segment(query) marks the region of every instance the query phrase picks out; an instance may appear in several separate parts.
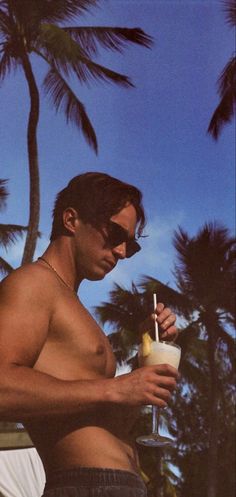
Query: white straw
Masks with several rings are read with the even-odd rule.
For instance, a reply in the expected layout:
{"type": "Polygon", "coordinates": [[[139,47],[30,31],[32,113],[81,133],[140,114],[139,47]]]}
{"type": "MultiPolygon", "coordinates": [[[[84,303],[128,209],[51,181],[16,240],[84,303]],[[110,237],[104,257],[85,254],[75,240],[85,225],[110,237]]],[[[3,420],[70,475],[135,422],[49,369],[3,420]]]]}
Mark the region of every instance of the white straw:
{"type": "MultiPolygon", "coordinates": [[[[158,323],[156,319],[156,313],[155,316],[155,337],[157,342],[159,342],[159,336],[158,327],[158,323]]],[[[157,296],[155,292],[153,295],[154,310],[154,314],[156,309],[157,303],[157,296]]]]}

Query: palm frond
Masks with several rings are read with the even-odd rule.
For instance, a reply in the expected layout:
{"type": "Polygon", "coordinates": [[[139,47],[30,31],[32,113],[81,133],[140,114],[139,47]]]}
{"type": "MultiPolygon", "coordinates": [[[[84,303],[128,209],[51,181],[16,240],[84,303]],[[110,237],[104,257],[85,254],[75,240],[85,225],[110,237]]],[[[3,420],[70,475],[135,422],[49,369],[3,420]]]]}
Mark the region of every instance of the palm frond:
{"type": "Polygon", "coordinates": [[[0,50],[0,82],[1,80],[3,81],[5,77],[9,74],[12,69],[15,70],[17,66],[17,62],[14,58],[10,56],[7,49],[5,49],[5,51],[3,46],[2,55],[0,50]]]}
{"type": "Polygon", "coordinates": [[[61,28],[57,26],[49,24],[45,24],[41,26],[41,34],[37,39],[35,46],[35,50],[40,50],[43,55],[49,62],[49,63],[67,76],[71,70],[78,78],[81,83],[86,82],[92,79],[110,82],[126,87],[133,86],[131,82],[127,76],[118,73],[92,61],[91,59],[87,57],[85,51],[71,38],[69,34],[61,28]]]}
{"type": "Polygon", "coordinates": [[[199,354],[199,347],[198,347],[194,345],[199,343],[200,329],[199,322],[197,318],[195,321],[190,322],[184,327],[180,327],[179,332],[178,338],[177,339],[177,343],[181,348],[181,361],[183,361],[185,357],[186,353],[192,354],[196,356],[199,354]]]}
{"type": "Polygon", "coordinates": [[[98,0],[60,0],[48,2],[48,0],[45,0],[38,2],[38,0],[35,0],[37,4],[41,4],[41,8],[42,14],[47,21],[47,19],[53,22],[64,22],[68,20],[77,18],[78,16],[82,15],[88,11],[92,7],[96,7],[98,0]]]}
{"type": "Polygon", "coordinates": [[[228,90],[234,90],[235,98],[236,96],[236,87],[235,89],[236,83],[236,57],[234,56],[233,56],[226,65],[223,70],[218,81],[218,89],[219,95],[223,98],[225,94],[228,90]]]}
{"type": "Polygon", "coordinates": [[[232,360],[232,364],[233,363],[235,352],[235,341],[233,337],[228,333],[227,333],[223,327],[218,325],[216,330],[220,339],[226,344],[228,351],[228,353],[229,357],[233,358],[232,360]]]}
{"type": "Polygon", "coordinates": [[[9,17],[5,11],[5,10],[2,9],[3,6],[0,4],[0,32],[5,35],[6,34],[10,33],[11,29],[11,22],[9,17]]]}
{"type": "Polygon", "coordinates": [[[109,324],[114,325],[120,329],[133,330],[137,336],[138,325],[146,318],[148,313],[141,294],[134,295],[131,291],[123,290],[117,285],[114,286],[117,287],[110,292],[110,298],[111,302],[102,302],[101,305],[95,308],[95,313],[101,324],[109,324]]]}
{"type": "Polygon", "coordinates": [[[222,72],[218,81],[218,91],[221,97],[220,101],[212,116],[208,129],[208,133],[212,135],[215,140],[217,140],[224,125],[230,122],[235,114],[236,98],[236,58],[234,55],[227,64],[222,72]]]}
{"type": "Polygon", "coordinates": [[[128,43],[132,43],[149,48],[151,47],[153,42],[151,37],[145,33],[141,28],[129,28],[100,26],[98,27],[88,26],[84,27],[67,27],[63,28],[83,49],[88,54],[97,54],[98,50],[98,46],[114,51],[122,52],[128,43]]]}
{"type": "Polygon", "coordinates": [[[60,27],[56,25],[48,23],[43,23],[40,27],[40,32],[38,37],[36,41],[35,48],[42,50],[46,57],[51,61],[57,61],[62,64],[65,62],[71,63],[75,63],[78,58],[86,57],[86,55],[83,51],[81,47],[60,27]]]}
{"type": "Polygon", "coordinates": [[[17,236],[22,236],[24,232],[28,231],[27,230],[27,227],[13,224],[0,224],[0,245],[3,245],[4,248],[8,248],[9,244],[16,242],[17,236]]]}
{"type": "Polygon", "coordinates": [[[209,370],[206,364],[200,363],[202,367],[199,367],[199,364],[193,364],[189,361],[187,357],[186,357],[184,362],[182,362],[181,369],[181,385],[185,394],[182,401],[190,406],[192,404],[194,396],[202,394],[203,389],[207,387],[208,382],[206,380],[207,375],[209,374],[209,370]],[[205,385],[203,388],[204,383],[205,381],[205,385]],[[187,388],[183,388],[187,386],[188,384],[187,388]]]}
{"type": "Polygon", "coordinates": [[[125,310],[112,303],[108,302],[102,302],[102,304],[101,305],[96,307],[95,312],[96,315],[102,325],[104,325],[107,323],[113,324],[117,324],[118,323],[122,325],[122,321],[124,325],[125,324],[127,323],[127,314],[125,310]]]}
{"type": "Polygon", "coordinates": [[[236,25],[236,5],[235,0],[228,0],[224,2],[224,10],[226,15],[226,19],[229,25],[233,27],[236,25]]]}
{"type": "Polygon", "coordinates": [[[67,83],[56,69],[51,68],[48,73],[43,83],[46,94],[49,95],[55,106],[56,111],[61,110],[65,113],[67,121],[74,123],[82,132],[89,145],[94,149],[96,153],[98,149],[96,135],[91,123],[87,115],[84,105],[79,100],[67,83]]]}
{"type": "MultiPolygon", "coordinates": [[[[55,1],[51,0],[11,0],[11,9],[18,21],[24,24],[27,22],[31,24],[36,24],[43,21],[58,22],[64,22],[73,19],[89,10],[90,7],[95,7],[97,3],[97,0],[59,0],[55,1]]],[[[3,2],[6,8],[9,2],[3,2]]]]}
{"type": "MultiPolygon", "coordinates": [[[[140,323],[147,317],[146,307],[142,294],[138,292],[137,288],[133,283],[131,291],[121,287],[119,285],[115,284],[112,291],[110,293],[110,298],[111,302],[104,302],[95,308],[95,313],[99,320],[103,324],[108,323],[112,326],[114,331],[108,335],[111,344],[117,359],[121,363],[130,359],[139,341],[139,335],[138,331],[140,323]]],[[[133,367],[133,358],[130,363],[133,367]]]]}
{"type": "Polygon", "coordinates": [[[104,82],[113,83],[126,88],[134,86],[130,79],[126,76],[94,62],[89,59],[83,57],[81,60],[76,61],[76,63],[71,66],[74,72],[80,81],[81,82],[87,82],[91,79],[104,82]]]}
{"type": "Polygon", "coordinates": [[[4,209],[6,205],[6,201],[8,194],[7,188],[6,188],[5,184],[6,184],[8,180],[4,179],[0,179],[0,210],[4,209]]]}
{"type": "Polygon", "coordinates": [[[137,334],[135,335],[131,330],[125,329],[121,329],[117,331],[108,335],[108,338],[112,347],[114,353],[119,364],[123,364],[126,360],[130,366],[134,362],[133,353],[137,344],[137,334]]]}
{"type": "Polygon", "coordinates": [[[175,274],[179,288],[186,296],[191,295],[197,309],[201,305],[208,307],[211,305],[215,309],[220,308],[233,290],[232,281],[235,269],[235,240],[229,236],[229,230],[218,223],[214,222],[212,223],[206,223],[199,231],[195,237],[189,238],[186,232],[179,227],[179,230],[175,232],[174,241],[174,245],[177,251],[177,263],[175,266],[175,274]]]}
{"type": "MultiPolygon", "coordinates": [[[[193,309],[190,299],[186,296],[173,289],[167,285],[152,277],[145,275],[143,275],[138,286],[144,291],[145,295],[145,300],[149,301],[152,307],[152,297],[153,293],[157,293],[158,297],[158,301],[162,302],[166,305],[170,306],[174,310],[178,312],[186,317],[189,317],[193,309]]],[[[150,307],[150,312],[152,312],[152,308],[150,307]]]]}
{"type": "Polygon", "coordinates": [[[0,258],[0,273],[3,273],[1,274],[6,275],[10,273],[13,269],[13,267],[6,261],[1,257],[0,258]]]}
{"type": "Polygon", "coordinates": [[[234,114],[234,104],[235,98],[231,92],[227,92],[220,102],[213,114],[207,131],[216,140],[218,139],[221,132],[224,126],[225,125],[231,122],[234,114]]]}

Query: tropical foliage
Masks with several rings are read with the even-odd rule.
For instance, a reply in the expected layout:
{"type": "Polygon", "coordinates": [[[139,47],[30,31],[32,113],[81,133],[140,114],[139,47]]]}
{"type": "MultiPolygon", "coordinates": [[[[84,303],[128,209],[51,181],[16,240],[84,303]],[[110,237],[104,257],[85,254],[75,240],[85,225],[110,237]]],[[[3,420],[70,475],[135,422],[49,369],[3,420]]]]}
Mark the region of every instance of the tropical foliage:
{"type": "MultiPolygon", "coordinates": [[[[0,224],[0,245],[6,250],[10,245],[16,241],[17,236],[21,236],[28,229],[25,227],[20,225],[12,224],[0,224]]],[[[4,209],[6,205],[6,201],[8,193],[6,186],[6,180],[0,179],[0,211],[4,209]]],[[[13,270],[12,266],[2,257],[0,257],[0,271],[3,275],[7,274],[13,270]]]]}
{"type": "MultiPolygon", "coordinates": [[[[235,392],[233,363],[234,357],[234,344],[232,332],[235,321],[235,242],[226,228],[216,223],[207,224],[192,238],[181,228],[175,233],[174,244],[177,251],[177,260],[174,271],[177,290],[173,289],[150,277],[145,277],[137,288],[133,283],[131,292],[116,285],[111,293],[111,301],[104,303],[97,308],[97,314],[103,323],[109,323],[116,327],[110,338],[119,361],[128,360],[134,367],[136,358],[132,356],[137,348],[138,336],[137,330],[140,322],[152,309],[152,293],[157,292],[159,301],[164,302],[175,310],[181,318],[181,327],[178,342],[182,348],[181,377],[180,387],[171,406],[165,413],[170,431],[176,440],[176,446],[171,453],[171,460],[178,468],[179,479],[175,489],[181,497],[194,496],[221,497],[223,485],[228,489],[227,497],[233,497],[234,479],[233,461],[234,449],[234,419],[233,396],[235,392]],[[223,452],[224,460],[220,457],[223,452]]],[[[143,459],[143,467],[148,467],[143,459]]]]}
{"type": "Polygon", "coordinates": [[[48,96],[56,110],[64,113],[68,122],[75,124],[81,131],[90,146],[97,152],[98,146],[94,128],[86,112],[85,107],[76,94],[69,82],[73,77],[81,84],[97,81],[113,83],[126,87],[134,86],[126,75],[120,74],[96,62],[99,47],[108,50],[122,52],[128,43],[132,43],[147,47],[151,46],[151,38],[138,28],[79,26],[68,26],[64,24],[79,18],[91,8],[99,4],[99,0],[0,0],[0,81],[4,79],[8,74],[18,68],[22,69],[27,83],[30,97],[30,107],[27,137],[30,184],[30,211],[26,243],[22,263],[28,262],[32,260],[36,244],[39,222],[40,203],[37,131],[40,109],[40,96],[35,74],[33,68],[33,62],[36,57],[40,57],[48,68],[43,84],[44,93],[48,96]]]}
{"type": "MultiPolygon", "coordinates": [[[[208,129],[208,132],[217,140],[224,125],[230,122],[235,114],[236,100],[236,57],[233,55],[222,71],[218,81],[218,90],[220,101],[212,116],[208,129]]],[[[226,17],[228,24],[235,29],[236,23],[236,5],[235,0],[229,0],[224,2],[226,17]]]]}

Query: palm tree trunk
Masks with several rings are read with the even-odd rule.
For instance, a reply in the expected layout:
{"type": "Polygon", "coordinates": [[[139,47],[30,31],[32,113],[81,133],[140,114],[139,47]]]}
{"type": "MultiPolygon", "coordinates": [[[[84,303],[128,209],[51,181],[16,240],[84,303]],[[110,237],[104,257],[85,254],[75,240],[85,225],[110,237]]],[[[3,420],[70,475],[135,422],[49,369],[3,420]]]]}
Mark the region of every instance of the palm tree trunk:
{"type": "Polygon", "coordinates": [[[29,213],[28,230],[24,250],[22,261],[22,265],[32,261],[36,246],[39,224],[40,200],[39,170],[38,161],[37,133],[37,129],[39,118],[39,93],[34,76],[30,61],[26,52],[22,56],[22,62],[23,68],[28,85],[30,97],[30,109],[28,122],[27,135],[28,158],[29,170],[30,191],[29,200],[29,213]]]}
{"type": "Polygon", "coordinates": [[[209,438],[208,461],[208,472],[207,493],[207,497],[217,497],[217,480],[218,458],[218,404],[217,371],[215,359],[216,346],[215,331],[212,327],[212,322],[209,328],[208,326],[208,354],[210,373],[210,395],[209,418],[209,438]]]}

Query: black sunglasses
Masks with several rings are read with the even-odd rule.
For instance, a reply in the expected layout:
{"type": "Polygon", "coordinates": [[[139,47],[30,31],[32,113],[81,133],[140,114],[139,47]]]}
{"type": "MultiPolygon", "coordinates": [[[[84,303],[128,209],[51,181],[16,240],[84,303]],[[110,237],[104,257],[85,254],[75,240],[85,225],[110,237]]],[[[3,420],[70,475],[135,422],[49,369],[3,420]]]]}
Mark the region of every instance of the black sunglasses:
{"type": "Polygon", "coordinates": [[[136,253],[141,250],[141,246],[139,244],[135,239],[136,238],[130,238],[126,229],[114,222],[109,220],[106,224],[106,235],[108,242],[112,248],[116,247],[122,244],[122,243],[126,243],[126,257],[129,258],[133,256],[136,253]]]}

